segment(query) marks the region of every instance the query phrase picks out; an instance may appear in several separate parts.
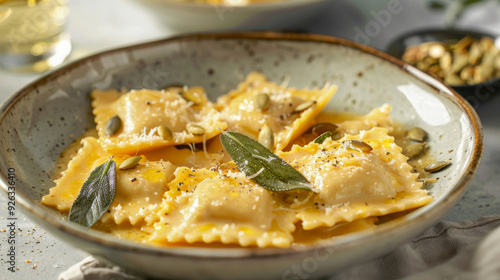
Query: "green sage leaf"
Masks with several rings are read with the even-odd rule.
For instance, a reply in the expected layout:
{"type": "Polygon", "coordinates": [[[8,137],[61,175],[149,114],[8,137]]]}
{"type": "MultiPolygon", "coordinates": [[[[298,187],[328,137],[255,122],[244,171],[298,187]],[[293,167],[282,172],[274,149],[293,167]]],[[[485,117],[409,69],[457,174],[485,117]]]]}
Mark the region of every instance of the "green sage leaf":
{"type": "Polygon", "coordinates": [[[317,137],[317,138],[314,139],[313,142],[318,144],[322,144],[327,138],[332,137],[332,133],[331,131],[327,131],[325,132],[317,137]]]}
{"type": "Polygon", "coordinates": [[[71,207],[69,215],[69,220],[89,228],[96,223],[109,208],[115,196],[116,184],[116,165],[111,156],[107,162],[95,168],[84,182],[78,195],[71,207]]]}
{"type": "Polygon", "coordinates": [[[241,171],[250,179],[261,186],[272,191],[285,191],[297,189],[304,190],[312,190],[312,184],[299,172],[275,154],[255,140],[242,134],[235,132],[224,132],[220,137],[222,145],[241,171]]]}

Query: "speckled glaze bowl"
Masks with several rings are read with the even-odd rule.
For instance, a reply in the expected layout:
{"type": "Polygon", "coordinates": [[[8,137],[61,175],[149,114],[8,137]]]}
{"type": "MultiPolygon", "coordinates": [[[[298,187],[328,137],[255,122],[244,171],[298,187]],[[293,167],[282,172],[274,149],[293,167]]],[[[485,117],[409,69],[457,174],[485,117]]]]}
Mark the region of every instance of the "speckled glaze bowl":
{"type": "Polygon", "coordinates": [[[376,50],[344,40],[320,35],[267,33],[225,33],[184,36],[108,51],[79,60],[49,74],[19,91],[6,101],[0,108],[0,146],[2,150],[0,159],[1,185],[7,192],[9,167],[16,170],[16,199],[30,218],[61,239],[96,256],[102,260],[119,265],[135,273],[157,278],[192,279],[299,279],[329,275],[350,265],[387,253],[437,221],[459,200],[478,165],[483,147],[482,128],[476,113],[459,95],[422,72],[376,50]],[[61,214],[41,204],[40,199],[52,187],[51,174],[58,154],[77,136],[94,126],[89,93],[93,88],[159,88],[174,83],[204,86],[212,99],[235,87],[250,71],[260,71],[277,83],[287,74],[290,78],[290,85],[296,87],[321,87],[326,81],[339,84],[339,91],[326,108],[333,110],[354,113],[365,113],[387,102],[394,107],[392,117],[407,126],[420,126],[429,133],[430,152],[436,159],[452,161],[452,165],[439,173],[440,179],[429,187],[433,202],[402,217],[380,225],[376,230],[360,232],[322,243],[288,249],[222,248],[196,248],[192,247],[156,248],[116,239],[110,236],[66,222],[61,214]]]}

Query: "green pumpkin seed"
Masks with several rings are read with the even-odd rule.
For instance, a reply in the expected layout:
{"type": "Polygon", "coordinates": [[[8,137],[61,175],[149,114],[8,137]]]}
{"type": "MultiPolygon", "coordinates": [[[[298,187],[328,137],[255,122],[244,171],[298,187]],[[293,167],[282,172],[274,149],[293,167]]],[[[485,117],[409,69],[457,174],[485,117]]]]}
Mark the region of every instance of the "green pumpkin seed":
{"type": "Polygon", "coordinates": [[[333,139],[331,140],[338,140],[340,139],[345,135],[341,132],[334,132],[336,133],[332,134],[331,138],[333,139]]]}
{"type": "Polygon", "coordinates": [[[159,125],[157,129],[157,131],[159,135],[163,140],[167,140],[168,141],[173,139],[173,134],[171,130],[167,127],[163,125],[159,125]]]}
{"type": "Polygon", "coordinates": [[[407,132],[407,137],[412,140],[420,142],[423,142],[425,139],[427,135],[425,131],[422,129],[418,127],[414,127],[407,132]]]}
{"type": "Polygon", "coordinates": [[[300,104],[294,108],[293,113],[299,113],[306,110],[312,106],[317,102],[315,101],[307,101],[305,102],[300,104]]]}
{"type": "Polygon", "coordinates": [[[205,129],[204,128],[200,126],[195,124],[189,123],[186,128],[188,132],[194,135],[203,135],[205,133],[205,129]]]}
{"type": "Polygon", "coordinates": [[[439,59],[446,51],[444,44],[439,43],[435,43],[429,47],[428,53],[429,57],[433,58],[434,59],[439,59]]]}
{"type": "Polygon", "coordinates": [[[338,128],[339,127],[334,124],[330,123],[319,123],[311,127],[307,132],[306,130],[306,134],[312,134],[317,137],[318,136],[328,131],[332,133],[334,135],[338,128]]]}
{"type": "Polygon", "coordinates": [[[426,143],[424,142],[425,143],[420,143],[411,145],[404,148],[402,152],[402,153],[410,159],[414,159],[420,157],[424,152],[426,148],[426,143]]]}
{"type": "Polygon", "coordinates": [[[185,100],[189,102],[193,102],[195,105],[199,105],[202,103],[202,99],[198,96],[193,93],[194,92],[187,90],[189,91],[184,91],[180,92],[180,94],[185,100]]]}
{"type": "Polygon", "coordinates": [[[271,150],[274,148],[274,135],[272,129],[266,124],[261,130],[258,136],[258,142],[268,149],[271,150]]]}
{"type": "Polygon", "coordinates": [[[370,145],[363,141],[354,139],[352,140],[347,140],[342,142],[342,146],[346,148],[346,149],[350,149],[357,150],[364,153],[368,153],[372,151],[373,148],[370,145]]]}
{"type": "Polygon", "coordinates": [[[333,132],[327,131],[325,132],[313,140],[314,143],[321,144],[328,138],[331,138],[332,137],[332,133],[333,132]]]}
{"type": "Polygon", "coordinates": [[[180,92],[181,91],[183,90],[184,86],[183,84],[177,83],[173,83],[168,85],[165,87],[165,90],[174,90],[174,89],[180,92]]]}
{"type": "Polygon", "coordinates": [[[120,130],[122,123],[122,122],[118,115],[116,115],[111,118],[110,118],[106,124],[105,129],[105,134],[109,136],[111,136],[115,134],[120,130]]]}
{"type": "Polygon", "coordinates": [[[119,169],[122,170],[129,169],[135,167],[139,162],[142,158],[139,156],[134,156],[125,160],[120,164],[119,169]]]}
{"type": "Polygon", "coordinates": [[[259,93],[261,94],[256,95],[254,100],[255,108],[259,110],[263,110],[267,109],[270,103],[270,97],[268,94],[264,93],[259,93]]]}
{"type": "Polygon", "coordinates": [[[436,172],[444,168],[450,164],[450,162],[448,161],[438,161],[433,163],[432,163],[426,166],[425,166],[424,170],[427,172],[436,172]]]}

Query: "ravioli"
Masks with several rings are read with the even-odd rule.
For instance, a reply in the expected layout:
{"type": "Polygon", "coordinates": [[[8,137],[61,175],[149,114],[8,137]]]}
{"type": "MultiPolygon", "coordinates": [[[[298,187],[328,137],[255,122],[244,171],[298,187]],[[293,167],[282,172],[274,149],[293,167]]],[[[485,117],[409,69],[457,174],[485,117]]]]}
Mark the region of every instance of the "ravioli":
{"type": "Polygon", "coordinates": [[[176,177],[169,185],[170,191],[166,192],[162,211],[160,213],[161,220],[155,224],[155,231],[152,237],[153,241],[158,243],[165,242],[183,242],[192,243],[199,242],[208,243],[219,242],[225,244],[238,244],[242,246],[252,246],[265,247],[269,246],[282,247],[289,247],[293,240],[291,233],[296,229],[293,222],[295,218],[293,214],[285,210],[275,209],[272,194],[245,177],[241,172],[222,174],[216,171],[204,169],[197,170],[181,167],[174,172],[176,177]]]}
{"type": "Polygon", "coordinates": [[[227,125],[221,118],[220,114],[206,97],[205,91],[201,87],[185,88],[172,87],[162,91],[152,90],[134,90],[124,93],[113,90],[101,91],[96,89],[92,93],[92,104],[99,137],[99,142],[104,149],[112,153],[122,153],[133,154],[168,146],[203,142],[221,133],[221,130],[226,129],[227,125]],[[113,116],[118,116],[123,124],[116,134],[110,136],[105,133],[106,124],[113,116]],[[165,126],[171,130],[173,135],[171,139],[161,137],[158,130],[159,125],[165,126]],[[203,128],[204,133],[194,135],[187,127],[194,124],[203,128]],[[180,93],[188,93],[196,103],[182,97],[180,93]]]}
{"type": "Polygon", "coordinates": [[[379,216],[414,208],[427,204],[432,200],[427,191],[422,189],[422,183],[417,181],[418,174],[411,173],[412,168],[407,162],[407,158],[401,153],[402,149],[394,143],[394,138],[388,135],[385,128],[377,127],[367,131],[362,131],[357,135],[349,135],[337,141],[328,139],[322,144],[312,143],[304,147],[293,146],[292,151],[277,153],[306,177],[313,185],[314,189],[317,193],[305,203],[300,203],[299,207],[290,206],[299,210],[296,217],[302,221],[303,229],[308,230],[324,226],[330,227],[340,222],[349,222],[359,219],[374,216],[379,216]],[[348,147],[344,141],[353,140],[362,140],[373,148],[370,152],[365,152],[357,148],[348,147]]]}
{"type": "Polygon", "coordinates": [[[385,104],[382,106],[374,109],[366,115],[362,116],[356,117],[352,119],[337,123],[336,124],[340,133],[354,135],[359,134],[362,130],[368,130],[375,127],[382,127],[387,128],[389,132],[393,132],[393,121],[390,115],[392,108],[389,104],[385,104]]]}
{"type": "MultiPolygon", "coordinates": [[[[211,168],[216,166],[220,163],[226,161],[223,153],[216,150],[216,151],[211,152],[210,147],[202,150],[197,150],[196,147],[185,147],[179,148],[172,146],[166,147],[151,151],[147,151],[143,153],[148,159],[154,161],[165,160],[170,162],[175,165],[179,166],[183,166],[191,168],[211,168]]],[[[220,143],[220,141],[217,136],[216,139],[212,139],[220,143]]]]}
{"type": "MultiPolygon", "coordinates": [[[[134,225],[144,221],[151,224],[156,218],[156,213],[162,201],[163,194],[168,190],[167,184],[172,178],[176,167],[168,161],[149,161],[145,157],[135,169],[117,170],[116,191],[114,199],[107,213],[101,218],[101,222],[112,222],[118,224],[127,221],[134,225]]],[[[101,148],[96,138],[88,137],[82,140],[83,147],[78,152],[76,156],[69,162],[67,170],[63,172],[62,177],[56,181],[56,186],[50,189],[49,194],[42,197],[42,203],[55,208],[62,212],[68,212],[77,196],[83,183],[93,169],[107,161],[111,154],[101,148]]],[[[118,167],[124,159],[130,157],[127,155],[114,155],[113,159],[118,167]]]]}
{"type": "Polygon", "coordinates": [[[199,87],[170,87],[164,90],[134,90],[126,92],[96,90],[92,92],[92,103],[98,137],[85,137],[76,155],[69,160],[67,169],[55,181],[56,185],[42,199],[42,203],[65,213],[69,211],[84,182],[92,170],[112,157],[117,166],[132,155],[141,155],[142,159],[133,169],[117,170],[115,197],[110,207],[93,228],[119,237],[162,246],[205,246],[276,247],[285,248],[310,242],[330,241],[353,232],[375,230],[379,219],[387,219],[384,215],[413,209],[429,203],[432,198],[417,179],[417,175],[390,134],[402,135],[390,116],[391,106],[386,104],[363,116],[320,113],[336,92],[337,86],[326,86],[320,89],[296,89],[270,82],[261,73],[250,73],[236,89],[221,97],[214,105],[207,98],[204,90],[199,87]],[[275,192],[258,185],[238,169],[220,142],[220,133],[225,130],[240,132],[257,140],[262,128],[267,125],[272,130],[274,138],[272,150],[311,182],[313,191],[298,190],[275,192]],[[336,134],[319,144],[312,141],[318,132],[304,133],[314,125],[326,121],[321,129],[336,130],[336,134]],[[118,131],[111,136],[106,134],[106,122],[116,115],[123,121],[118,131]],[[172,132],[172,137],[160,136],[160,126],[167,126],[172,132]],[[201,133],[188,129],[193,125],[203,128],[201,133]]]}
{"type": "Polygon", "coordinates": [[[268,81],[264,75],[255,72],[249,74],[244,82],[240,83],[237,89],[220,98],[217,102],[217,107],[220,108],[224,119],[228,124],[228,130],[242,133],[257,140],[260,130],[264,125],[268,125],[273,132],[275,141],[274,149],[278,150],[282,150],[295,138],[299,136],[307,130],[314,123],[314,117],[318,115],[324,107],[334,95],[337,89],[337,86],[326,86],[321,89],[315,89],[311,90],[290,88],[268,81]],[[269,97],[269,101],[265,109],[259,109],[257,102],[257,95],[266,93],[269,97]],[[297,110],[301,107],[305,110],[297,110]],[[305,106],[308,104],[312,106],[305,106]]]}

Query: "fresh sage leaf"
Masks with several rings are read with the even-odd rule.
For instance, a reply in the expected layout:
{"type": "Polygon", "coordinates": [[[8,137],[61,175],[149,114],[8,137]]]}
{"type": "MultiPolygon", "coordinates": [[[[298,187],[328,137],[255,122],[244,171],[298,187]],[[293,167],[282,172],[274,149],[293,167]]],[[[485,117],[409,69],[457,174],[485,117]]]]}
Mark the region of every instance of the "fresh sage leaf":
{"type": "Polygon", "coordinates": [[[223,132],[220,138],[222,144],[227,152],[238,167],[247,177],[256,183],[265,188],[272,191],[285,191],[297,189],[313,191],[311,183],[299,172],[275,154],[255,140],[242,134],[235,132],[223,132]]]}
{"type": "Polygon", "coordinates": [[[317,138],[314,139],[313,142],[318,144],[322,144],[327,138],[332,137],[332,133],[331,131],[327,131],[325,132],[317,137],[317,138]]]}
{"type": "Polygon", "coordinates": [[[110,156],[107,162],[95,168],[84,182],[78,195],[71,207],[69,215],[69,220],[89,228],[96,223],[109,208],[115,196],[116,182],[116,164],[110,156]]]}

